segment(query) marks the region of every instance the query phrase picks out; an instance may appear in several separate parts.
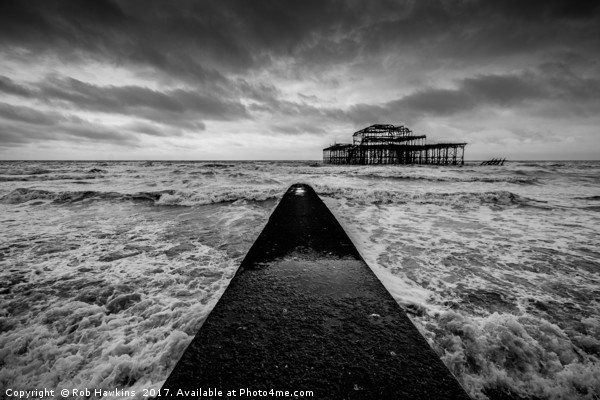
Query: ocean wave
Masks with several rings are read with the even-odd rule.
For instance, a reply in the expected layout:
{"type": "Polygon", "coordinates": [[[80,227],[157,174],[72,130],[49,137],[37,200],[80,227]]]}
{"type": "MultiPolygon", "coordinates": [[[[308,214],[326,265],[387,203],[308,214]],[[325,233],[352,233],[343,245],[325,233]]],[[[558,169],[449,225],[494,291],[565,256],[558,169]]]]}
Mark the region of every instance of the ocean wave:
{"type": "Polygon", "coordinates": [[[535,162],[531,163],[519,163],[520,166],[527,167],[538,167],[543,166],[543,163],[538,163],[535,162]]]}
{"type": "Polygon", "coordinates": [[[39,168],[0,168],[0,175],[33,175],[48,174],[54,172],[50,170],[39,168]]]}
{"type": "Polygon", "coordinates": [[[593,201],[598,201],[600,200],[600,196],[586,196],[582,197],[575,197],[574,199],[584,200],[593,201]]]}
{"type": "Polygon", "coordinates": [[[160,206],[193,206],[241,201],[264,201],[279,198],[283,191],[278,188],[273,188],[264,190],[248,188],[232,189],[226,189],[214,192],[201,192],[168,190],[145,192],[139,192],[131,194],[115,192],[87,191],[73,191],[55,192],[37,189],[18,188],[0,198],[0,203],[7,204],[22,204],[34,200],[43,200],[61,204],[79,202],[84,200],[139,201],[148,201],[160,206]]]}
{"type": "Polygon", "coordinates": [[[149,192],[140,192],[132,194],[124,194],[116,192],[84,191],[73,191],[55,192],[37,189],[17,188],[0,199],[0,203],[7,204],[20,204],[35,200],[48,200],[57,203],[72,203],[90,199],[105,200],[137,200],[158,201],[163,194],[171,193],[173,191],[149,192]]]}
{"type": "Polygon", "coordinates": [[[459,206],[478,205],[507,206],[531,206],[542,207],[545,202],[532,199],[507,191],[471,192],[439,193],[434,192],[418,193],[411,193],[394,191],[348,188],[335,188],[317,185],[315,189],[320,195],[339,199],[345,199],[370,204],[403,204],[407,203],[444,205],[459,206]]]}
{"type": "Polygon", "coordinates": [[[215,172],[212,170],[203,170],[201,171],[195,171],[189,172],[189,175],[215,175],[215,172]]]}
{"type": "Polygon", "coordinates": [[[208,168],[228,168],[236,166],[233,164],[228,164],[214,163],[208,163],[201,166],[208,168]]]}
{"type": "MultiPolygon", "coordinates": [[[[0,353],[4,362],[0,371],[0,386],[24,389],[41,387],[64,388],[123,388],[141,394],[143,389],[158,389],[183,352],[222,293],[236,270],[238,263],[222,251],[197,243],[174,255],[161,257],[151,256],[153,250],[137,251],[134,256],[111,261],[102,261],[102,269],[95,264],[104,251],[96,246],[97,238],[92,235],[83,235],[81,246],[87,250],[78,267],[64,261],[80,253],[66,253],[57,257],[33,258],[28,266],[16,265],[12,272],[4,271],[3,277],[30,274],[32,267],[36,272],[35,276],[10,286],[10,300],[4,302],[0,315],[0,353]],[[192,258],[194,267],[190,268],[192,258]]],[[[154,243],[163,255],[176,243],[162,241],[154,243]]]]}
{"type": "Polygon", "coordinates": [[[243,201],[263,201],[280,198],[283,191],[278,188],[272,188],[264,190],[248,188],[244,189],[233,189],[214,192],[210,193],[204,192],[173,191],[162,195],[156,202],[157,205],[166,205],[191,206],[230,202],[243,201]]]}
{"type": "Polygon", "coordinates": [[[0,175],[0,182],[30,181],[46,181],[69,180],[88,180],[95,179],[99,176],[95,175],[46,175],[40,174],[38,175],[25,175],[3,176],[0,175]]]}
{"type": "Polygon", "coordinates": [[[472,182],[495,183],[506,183],[526,185],[531,185],[538,184],[538,178],[512,177],[495,177],[473,176],[459,177],[453,176],[449,177],[420,175],[389,175],[372,173],[370,174],[357,174],[356,177],[371,180],[395,180],[404,181],[408,180],[442,182],[472,182]]]}
{"type": "MultiPolygon", "coordinates": [[[[494,313],[486,317],[474,317],[450,310],[427,322],[424,333],[446,365],[474,398],[483,399],[494,393],[508,393],[513,398],[576,399],[596,399],[595,394],[600,393],[600,366],[596,357],[590,354],[588,347],[600,348],[600,342],[591,336],[583,334],[572,335],[546,320],[525,314],[519,316],[508,313],[494,313]]],[[[597,329],[600,321],[588,319],[581,322],[597,329]]]]}
{"type": "MultiPolygon", "coordinates": [[[[284,192],[281,186],[273,184],[268,187],[253,186],[229,187],[223,187],[216,190],[171,190],[150,191],[131,193],[109,192],[88,190],[84,191],[70,191],[56,192],[38,189],[20,188],[14,190],[0,198],[0,204],[22,204],[34,200],[41,200],[57,203],[73,203],[85,200],[136,201],[149,201],[156,205],[167,206],[194,206],[241,201],[255,201],[259,202],[280,198],[284,192]]],[[[447,205],[455,207],[468,207],[486,205],[495,208],[501,208],[513,206],[547,208],[546,202],[524,197],[509,191],[465,192],[446,193],[442,192],[432,192],[416,193],[384,190],[314,185],[316,192],[323,196],[366,204],[426,204],[447,205]]]]}

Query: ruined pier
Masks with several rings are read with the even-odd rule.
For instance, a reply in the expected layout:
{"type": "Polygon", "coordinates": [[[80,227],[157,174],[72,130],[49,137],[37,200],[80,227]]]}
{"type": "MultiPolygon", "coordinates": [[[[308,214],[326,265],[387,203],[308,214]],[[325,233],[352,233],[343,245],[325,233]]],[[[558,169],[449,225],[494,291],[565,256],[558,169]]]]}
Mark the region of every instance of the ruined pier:
{"type": "Polygon", "coordinates": [[[412,131],[404,126],[384,125],[373,125],[353,133],[353,144],[335,144],[323,149],[323,163],[328,164],[355,164],[359,165],[380,164],[420,164],[443,165],[464,165],[464,149],[467,143],[443,143],[427,144],[425,135],[414,135],[412,131]]]}

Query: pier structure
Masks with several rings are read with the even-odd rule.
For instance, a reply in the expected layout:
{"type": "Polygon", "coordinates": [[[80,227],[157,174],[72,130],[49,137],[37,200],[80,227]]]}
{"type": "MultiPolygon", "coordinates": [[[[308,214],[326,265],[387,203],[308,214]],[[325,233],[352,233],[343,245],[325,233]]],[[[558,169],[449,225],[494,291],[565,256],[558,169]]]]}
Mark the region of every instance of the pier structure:
{"type": "Polygon", "coordinates": [[[359,165],[378,164],[423,164],[446,165],[464,165],[464,149],[467,143],[446,143],[426,144],[426,135],[414,135],[409,128],[401,126],[375,124],[353,133],[353,144],[335,144],[323,149],[323,163],[328,164],[355,164],[359,165]]]}

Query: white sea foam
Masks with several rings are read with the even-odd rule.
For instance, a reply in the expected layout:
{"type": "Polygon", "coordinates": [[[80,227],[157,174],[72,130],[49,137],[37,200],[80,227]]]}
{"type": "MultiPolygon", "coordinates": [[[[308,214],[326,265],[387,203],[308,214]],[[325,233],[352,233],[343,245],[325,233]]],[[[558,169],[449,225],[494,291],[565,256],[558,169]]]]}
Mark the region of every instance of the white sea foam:
{"type": "Polygon", "coordinates": [[[8,162],[0,163],[0,356],[0,387],[106,388],[158,388],[212,308],[283,193],[294,182],[310,183],[338,218],[365,259],[437,352],[474,398],[483,398],[494,390],[542,398],[592,399],[599,392],[600,322],[600,254],[598,247],[600,215],[591,208],[599,197],[600,163],[509,163],[505,167],[357,166],[329,166],[299,162],[114,162],[8,162]]]}
{"type": "Polygon", "coordinates": [[[599,265],[597,255],[589,258],[589,251],[593,251],[595,230],[579,211],[560,211],[562,216],[581,229],[572,232],[556,226],[557,220],[540,220],[538,215],[523,208],[489,207],[485,201],[478,207],[470,207],[467,216],[451,202],[372,203],[336,195],[326,200],[367,262],[444,361],[474,398],[487,399],[486,392],[498,390],[528,397],[549,398],[593,398],[600,390],[600,356],[597,323],[598,301],[586,302],[600,294],[599,265]],[[529,223],[535,230],[523,230],[529,223]]]}
{"type": "Polygon", "coordinates": [[[129,193],[86,191],[76,191],[54,192],[46,190],[18,188],[0,198],[0,203],[9,204],[18,204],[42,200],[48,200],[58,203],[70,203],[88,200],[143,200],[152,201],[155,205],[172,206],[197,206],[210,204],[240,201],[264,201],[281,197],[281,188],[270,188],[256,189],[249,186],[245,187],[225,187],[212,191],[197,191],[169,190],[129,193]]]}
{"type": "Polygon", "coordinates": [[[98,203],[81,205],[79,209],[59,208],[51,204],[30,208],[26,214],[14,209],[11,218],[21,229],[14,238],[3,235],[2,242],[15,245],[1,249],[9,255],[11,263],[2,262],[1,280],[8,285],[2,286],[4,315],[0,316],[3,332],[0,336],[0,354],[3,364],[0,374],[0,386],[27,389],[42,386],[53,388],[90,388],[113,390],[118,387],[136,391],[141,399],[142,389],[158,389],[224,290],[253,241],[246,234],[256,235],[271,211],[268,207],[239,202],[229,206],[222,205],[196,212],[184,212],[171,208],[165,213],[153,213],[151,205],[136,211],[135,204],[120,203],[109,205],[98,203]],[[51,224],[36,228],[45,219],[51,224]]]}
{"type": "Polygon", "coordinates": [[[280,188],[257,189],[249,186],[245,187],[229,187],[221,188],[217,191],[207,192],[200,192],[178,191],[161,195],[156,204],[159,205],[170,205],[193,206],[226,202],[233,202],[241,200],[262,201],[279,198],[282,194],[280,188]]]}
{"type": "MultiPolygon", "coordinates": [[[[496,313],[483,317],[468,316],[460,312],[448,311],[433,319],[425,318],[418,321],[426,327],[425,332],[445,363],[460,380],[474,398],[486,399],[485,391],[491,387],[528,398],[532,397],[553,399],[568,398],[594,399],[600,391],[600,365],[596,356],[585,353],[574,342],[564,330],[544,319],[525,314],[519,315],[504,313],[496,313]]],[[[596,340],[588,336],[588,340],[596,340]]]]}

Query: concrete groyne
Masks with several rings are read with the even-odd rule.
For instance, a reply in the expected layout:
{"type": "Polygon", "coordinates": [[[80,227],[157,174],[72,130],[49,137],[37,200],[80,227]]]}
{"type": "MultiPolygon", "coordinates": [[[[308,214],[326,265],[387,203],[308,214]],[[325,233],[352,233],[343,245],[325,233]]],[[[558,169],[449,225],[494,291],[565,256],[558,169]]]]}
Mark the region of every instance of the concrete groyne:
{"type": "Polygon", "coordinates": [[[231,283],[183,355],[163,386],[173,394],[209,390],[203,398],[275,398],[287,391],[290,397],[328,399],[469,399],[464,391],[361,257],[357,250],[335,218],[310,186],[298,184],[290,187],[273,213],[264,229],[246,256],[231,283]]]}

